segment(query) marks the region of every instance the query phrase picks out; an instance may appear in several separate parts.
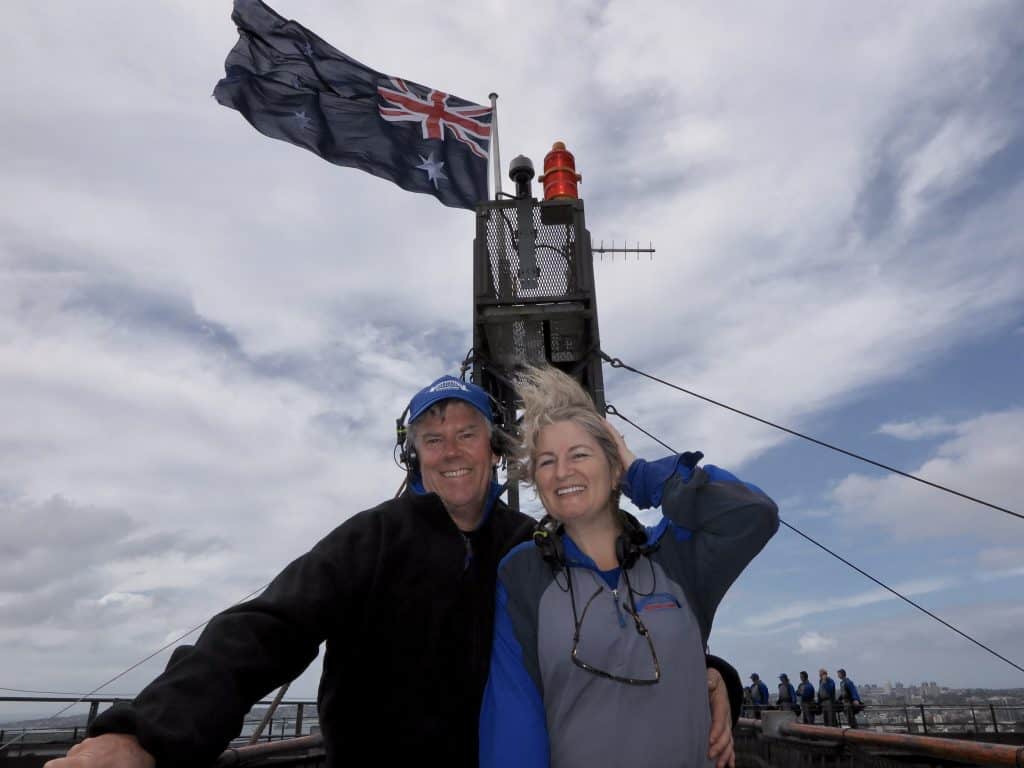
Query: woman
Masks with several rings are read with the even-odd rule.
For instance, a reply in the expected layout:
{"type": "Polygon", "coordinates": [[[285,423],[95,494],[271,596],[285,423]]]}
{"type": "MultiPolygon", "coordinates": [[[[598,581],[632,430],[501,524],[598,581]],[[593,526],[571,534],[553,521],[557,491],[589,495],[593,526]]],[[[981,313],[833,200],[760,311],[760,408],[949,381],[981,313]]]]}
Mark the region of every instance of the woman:
{"type": "Polygon", "coordinates": [[[709,722],[704,655],[715,610],[725,591],[778,528],[777,507],[762,491],[713,466],[697,467],[701,454],[684,454],[649,463],[636,458],[577,383],[553,367],[529,370],[518,389],[524,403],[524,470],[548,512],[530,541],[512,550],[499,567],[496,625],[490,672],[481,718],[481,766],[706,766],[709,722]],[[665,517],[649,530],[617,506],[622,491],[639,507],[662,506],[665,517]]]}

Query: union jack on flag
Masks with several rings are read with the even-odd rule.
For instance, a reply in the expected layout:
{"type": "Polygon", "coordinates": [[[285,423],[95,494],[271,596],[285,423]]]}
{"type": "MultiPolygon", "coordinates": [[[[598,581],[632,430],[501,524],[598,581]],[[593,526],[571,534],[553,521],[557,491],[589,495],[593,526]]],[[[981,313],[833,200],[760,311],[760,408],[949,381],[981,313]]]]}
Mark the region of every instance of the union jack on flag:
{"type": "Polygon", "coordinates": [[[474,154],[486,160],[490,131],[490,108],[469,103],[459,106],[449,103],[450,99],[461,100],[443,92],[431,89],[424,98],[416,94],[402,78],[390,77],[387,81],[390,85],[378,86],[378,93],[381,99],[380,116],[388,122],[417,122],[421,125],[423,139],[437,139],[445,141],[445,128],[459,141],[467,145],[474,154]]]}

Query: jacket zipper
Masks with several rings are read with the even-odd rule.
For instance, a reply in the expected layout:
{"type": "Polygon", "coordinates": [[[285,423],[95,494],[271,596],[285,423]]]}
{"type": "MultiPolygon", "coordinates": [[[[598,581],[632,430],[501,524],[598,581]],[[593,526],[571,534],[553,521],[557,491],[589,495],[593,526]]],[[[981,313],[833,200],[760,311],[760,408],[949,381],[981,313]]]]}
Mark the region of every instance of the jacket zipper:
{"type": "Polygon", "coordinates": [[[621,628],[625,627],[626,623],[619,600],[618,589],[616,588],[611,590],[615,607],[619,622],[621,628]]]}

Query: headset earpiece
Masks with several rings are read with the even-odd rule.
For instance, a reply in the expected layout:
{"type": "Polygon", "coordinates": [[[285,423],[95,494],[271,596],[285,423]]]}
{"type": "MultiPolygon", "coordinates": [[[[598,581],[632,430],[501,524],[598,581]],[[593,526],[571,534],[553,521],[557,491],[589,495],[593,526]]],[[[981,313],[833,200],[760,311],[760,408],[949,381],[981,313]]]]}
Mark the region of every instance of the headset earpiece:
{"type": "Polygon", "coordinates": [[[648,545],[648,535],[644,526],[632,515],[620,509],[620,517],[623,529],[616,541],[615,548],[616,557],[621,567],[628,569],[632,567],[640,557],[651,552],[656,548],[648,545]]]}
{"type": "Polygon", "coordinates": [[[561,538],[562,526],[549,515],[545,515],[538,523],[533,532],[533,541],[540,551],[543,560],[556,572],[562,569],[565,563],[564,546],[561,538]]]}
{"type": "MultiPolygon", "coordinates": [[[[620,511],[623,528],[623,532],[616,538],[615,553],[620,566],[628,570],[643,556],[652,553],[657,547],[648,545],[648,535],[646,529],[635,517],[624,511],[620,511]]],[[[556,572],[565,566],[564,544],[561,537],[563,526],[548,514],[538,522],[533,533],[533,541],[540,551],[543,560],[549,564],[556,572]]]]}
{"type": "Polygon", "coordinates": [[[396,421],[396,442],[398,451],[399,461],[406,469],[408,472],[415,473],[418,471],[418,457],[414,447],[408,442],[408,426],[404,423],[409,411],[408,405],[400,417],[396,421]]]}
{"type": "Polygon", "coordinates": [[[414,447],[410,445],[400,456],[408,471],[414,474],[419,473],[419,466],[418,455],[414,447]]]}

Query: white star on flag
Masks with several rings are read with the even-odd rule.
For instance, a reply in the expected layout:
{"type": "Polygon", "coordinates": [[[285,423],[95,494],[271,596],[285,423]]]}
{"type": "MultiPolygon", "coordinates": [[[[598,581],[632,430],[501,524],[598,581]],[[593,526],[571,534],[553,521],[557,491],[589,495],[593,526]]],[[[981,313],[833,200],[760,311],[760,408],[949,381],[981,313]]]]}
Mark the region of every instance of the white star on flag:
{"type": "Polygon", "coordinates": [[[427,173],[429,181],[433,182],[436,190],[438,187],[438,179],[448,179],[442,169],[444,161],[435,161],[433,152],[432,151],[427,159],[422,156],[419,156],[422,162],[417,168],[423,170],[427,173]]]}

